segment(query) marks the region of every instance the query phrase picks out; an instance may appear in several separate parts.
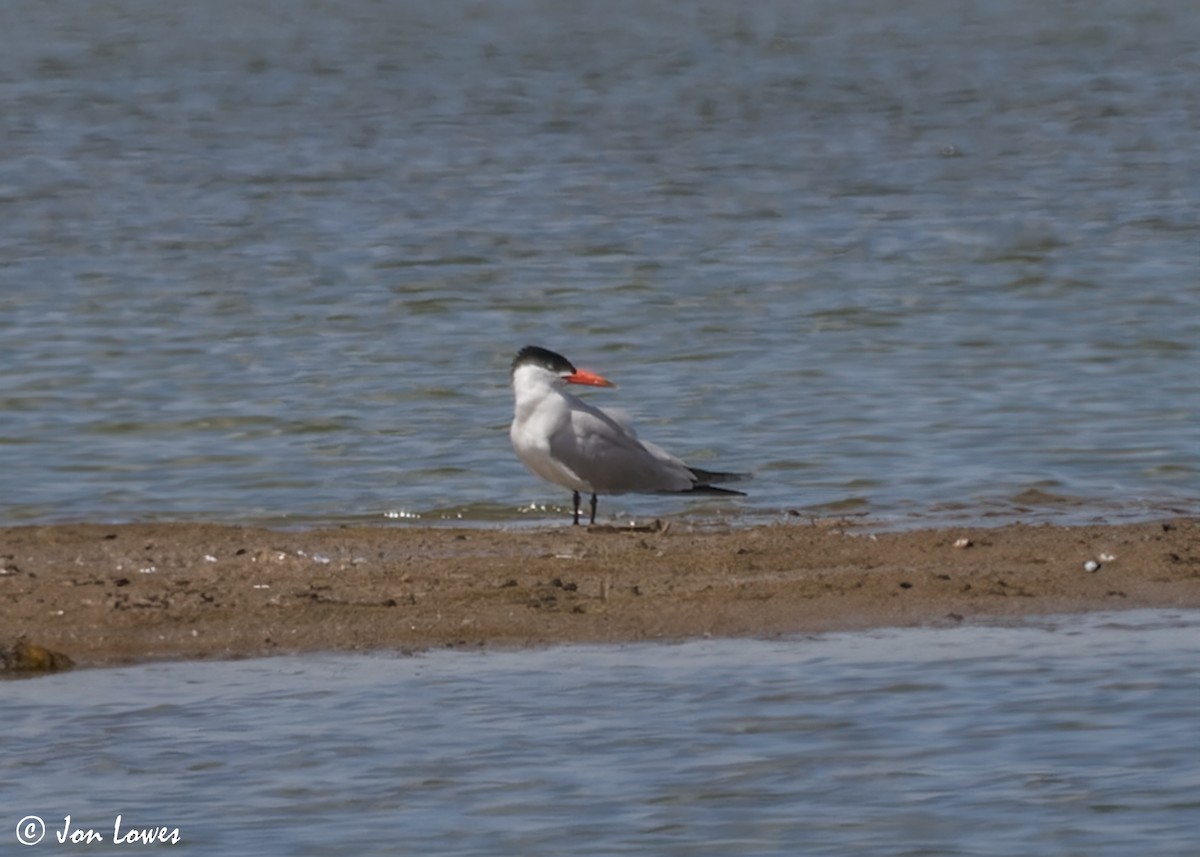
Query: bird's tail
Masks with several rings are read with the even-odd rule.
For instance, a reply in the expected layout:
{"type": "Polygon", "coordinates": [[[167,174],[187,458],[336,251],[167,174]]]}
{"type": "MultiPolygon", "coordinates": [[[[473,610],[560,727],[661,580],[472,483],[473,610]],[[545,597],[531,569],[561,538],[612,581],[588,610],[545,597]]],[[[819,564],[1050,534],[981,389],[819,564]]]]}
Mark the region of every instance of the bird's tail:
{"type": "Polygon", "coordinates": [[[752,478],[752,474],[744,473],[709,471],[693,467],[688,467],[696,481],[690,491],[696,493],[723,494],[745,496],[745,492],[725,488],[715,487],[715,483],[723,483],[748,480],[752,478]]]}
{"type": "Polygon", "coordinates": [[[689,489],[681,493],[713,494],[726,495],[747,496],[746,492],[725,488],[704,484],[698,484],[689,489]]]}

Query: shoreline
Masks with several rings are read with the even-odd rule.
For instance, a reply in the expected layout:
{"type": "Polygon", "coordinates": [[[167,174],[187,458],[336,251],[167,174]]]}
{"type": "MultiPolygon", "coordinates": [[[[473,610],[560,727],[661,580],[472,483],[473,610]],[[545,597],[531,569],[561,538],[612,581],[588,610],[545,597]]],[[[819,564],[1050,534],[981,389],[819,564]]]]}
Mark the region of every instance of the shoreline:
{"type": "Polygon", "coordinates": [[[1061,526],[1044,523],[860,533],[843,521],[791,522],[713,533],[673,526],[634,529],[569,527],[514,532],[460,528],[347,527],[293,531],[194,523],[70,524],[0,527],[0,676],[67,666],[47,656],[57,652],[79,668],[155,661],[248,657],[312,652],[544,646],[557,644],[674,641],[700,637],[761,637],[878,627],[960,623],[976,619],[1158,607],[1200,608],[1200,518],[1175,518],[1134,524],[1061,526]]]}

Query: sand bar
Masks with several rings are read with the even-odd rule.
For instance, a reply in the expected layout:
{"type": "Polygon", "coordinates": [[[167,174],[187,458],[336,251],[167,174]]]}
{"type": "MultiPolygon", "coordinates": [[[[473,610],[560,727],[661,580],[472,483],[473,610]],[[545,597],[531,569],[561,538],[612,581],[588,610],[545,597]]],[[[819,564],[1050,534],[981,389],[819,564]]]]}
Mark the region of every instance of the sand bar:
{"type": "Polygon", "coordinates": [[[951,623],[995,617],[1146,607],[1200,608],[1200,519],[1177,519],[1135,524],[1074,526],[1029,525],[868,533],[840,521],[800,521],[719,532],[614,530],[562,527],[533,531],[390,527],[354,527],[293,532],[206,524],[58,525],[0,528],[0,651],[11,655],[18,641],[65,655],[77,666],[100,666],[152,660],[244,657],[281,653],[625,642],[703,637],[757,637],[886,626],[951,623]]]}

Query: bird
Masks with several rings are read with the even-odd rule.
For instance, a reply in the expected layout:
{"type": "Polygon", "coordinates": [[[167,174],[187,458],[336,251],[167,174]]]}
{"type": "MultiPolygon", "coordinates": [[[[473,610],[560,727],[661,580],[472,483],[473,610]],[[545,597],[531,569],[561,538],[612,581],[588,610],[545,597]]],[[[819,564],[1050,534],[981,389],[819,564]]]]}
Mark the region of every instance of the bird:
{"type": "Polygon", "coordinates": [[[598,494],[647,493],[698,493],[746,496],[743,492],[715,485],[750,478],[750,474],[713,471],[693,467],[650,441],[640,440],[625,414],[601,409],[566,391],[567,384],[598,387],[616,387],[611,381],[588,370],[579,370],[562,354],[532,344],[518,350],[510,370],[515,403],[510,439],[517,457],[535,476],[573,491],[574,525],[580,524],[581,493],[590,493],[590,524],[595,524],[598,494]]]}

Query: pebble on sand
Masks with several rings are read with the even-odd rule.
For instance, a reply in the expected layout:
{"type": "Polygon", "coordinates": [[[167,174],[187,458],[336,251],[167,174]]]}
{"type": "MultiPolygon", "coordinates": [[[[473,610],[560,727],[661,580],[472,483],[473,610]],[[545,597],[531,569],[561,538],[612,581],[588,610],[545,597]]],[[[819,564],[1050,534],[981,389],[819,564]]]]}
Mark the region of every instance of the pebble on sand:
{"type": "Polygon", "coordinates": [[[10,646],[0,646],[0,673],[34,673],[53,672],[72,668],[75,664],[69,656],[20,639],[10,646]]]}

